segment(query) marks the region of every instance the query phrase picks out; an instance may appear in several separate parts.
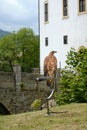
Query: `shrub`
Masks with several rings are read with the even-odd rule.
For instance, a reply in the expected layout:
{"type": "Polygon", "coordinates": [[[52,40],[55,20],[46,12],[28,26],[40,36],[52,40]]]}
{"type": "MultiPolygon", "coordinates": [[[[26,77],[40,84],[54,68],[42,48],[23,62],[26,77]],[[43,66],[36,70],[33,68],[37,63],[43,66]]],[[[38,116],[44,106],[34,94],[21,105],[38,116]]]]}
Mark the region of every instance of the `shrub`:
{"type": "Polygon", "coordinates": [[[76,52],[77,51],[73,48],[72,47],[69,53],[68,51],[67,59],[66,61],[67,65],[64,69],[64,70],[61,71],[61,77],[60,82],[61,86],[60,84],[59,94],[57,93],[55,93],[55,98],[57,102],[58,105],[60,105],[73,102],[78,102],[82,103],[83,102],[87,102],[87,48],[83,47],[82,47],[76,52]]]}
{"type": "Polygon", "coordinates": [[[31,107],[31,109],[34,110],[40,110],[41,104],[41,99],[36,99],[32,102],[31,107]]]}

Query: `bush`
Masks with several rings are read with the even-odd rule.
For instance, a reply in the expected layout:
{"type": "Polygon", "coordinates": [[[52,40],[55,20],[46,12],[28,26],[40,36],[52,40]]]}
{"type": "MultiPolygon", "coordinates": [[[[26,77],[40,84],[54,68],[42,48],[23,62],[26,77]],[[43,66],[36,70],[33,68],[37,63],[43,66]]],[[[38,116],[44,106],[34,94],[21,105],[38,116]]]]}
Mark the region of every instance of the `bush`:
{"type": "Polygon", "coordinates": [[[87,48],[83,47],[82,46],[79,50],[79,51],[76,52],[75,49],[71,48],[70,52],[68,52],[67,59],[66,61],[67,65],[64,69],[64,70],[61,71],[60,87],[59,94],[57,93],[55,93],[55,98],[57,102],[58,105],[60,105],[73,102],[77,102],[81,103],[83,102],[87,102],[87,48]]]}
{"type": "Polygon", "coordinates": [[[41,106],[41,99],[36,99],[32,102],[31,107],[31,109],[34,110],[40,110],[41,106]]]}

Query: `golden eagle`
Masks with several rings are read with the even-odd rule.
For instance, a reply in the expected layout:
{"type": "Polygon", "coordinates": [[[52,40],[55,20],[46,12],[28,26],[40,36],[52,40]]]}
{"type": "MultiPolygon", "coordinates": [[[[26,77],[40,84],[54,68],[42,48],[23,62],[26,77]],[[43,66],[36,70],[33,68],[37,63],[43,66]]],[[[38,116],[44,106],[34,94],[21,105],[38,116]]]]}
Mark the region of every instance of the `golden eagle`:
{"type": "MultiPolygon", "coordinates": [[[[55,51],[51,51],[48,56],[47,55],[44,61],[44,76],[48,76],[54,78],[56,76],[57,68],[57,58],[53,55],[58,52],[55,51]]],[[[52,78],[51,80],[47,80],[47,86],[51,86],[51,85],[53,81],[52,78]]]]}

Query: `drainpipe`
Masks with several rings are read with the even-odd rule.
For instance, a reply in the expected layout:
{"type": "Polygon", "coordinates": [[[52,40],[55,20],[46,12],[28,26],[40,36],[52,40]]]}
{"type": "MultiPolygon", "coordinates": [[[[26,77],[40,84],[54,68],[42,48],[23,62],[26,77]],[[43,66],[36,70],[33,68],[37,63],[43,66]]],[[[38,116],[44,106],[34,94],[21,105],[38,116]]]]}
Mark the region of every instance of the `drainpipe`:
{"type": "MultiPolygon", "coordinates": [[[[38,39],[39,40],[39,59],[40,59],[40,0],[38,0],[38,36],[39,38],[38,39]]],[[[40,68],[40,63],[39,63],[39,68],[40,68]]],[[[39,62],[40,62],[40,61],[39,62]]],[[[40,72],[39,73],[40,73],[40,72]]]]}

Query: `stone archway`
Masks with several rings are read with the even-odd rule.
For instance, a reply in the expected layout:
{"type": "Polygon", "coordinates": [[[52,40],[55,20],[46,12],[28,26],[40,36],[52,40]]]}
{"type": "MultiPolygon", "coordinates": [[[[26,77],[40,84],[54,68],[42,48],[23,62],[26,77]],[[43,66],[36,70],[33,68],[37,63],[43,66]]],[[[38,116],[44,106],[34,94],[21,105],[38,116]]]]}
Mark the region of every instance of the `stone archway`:
{"type": "Polygon", "coordinates": [[[0,115],[10,115],[10,113],[5,106],[1,103],[0,104],[0,115]]]}

